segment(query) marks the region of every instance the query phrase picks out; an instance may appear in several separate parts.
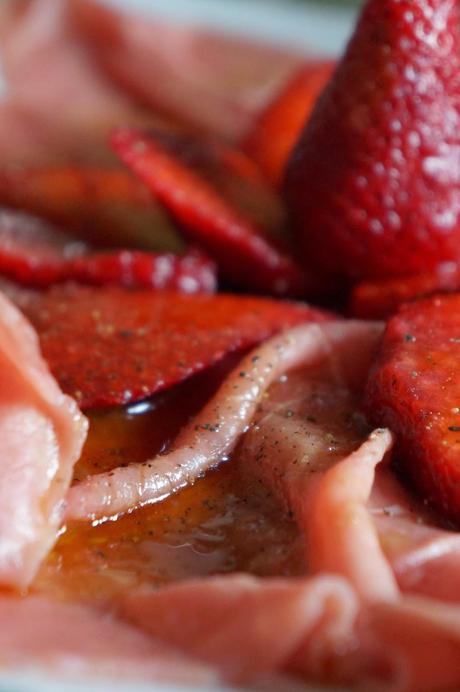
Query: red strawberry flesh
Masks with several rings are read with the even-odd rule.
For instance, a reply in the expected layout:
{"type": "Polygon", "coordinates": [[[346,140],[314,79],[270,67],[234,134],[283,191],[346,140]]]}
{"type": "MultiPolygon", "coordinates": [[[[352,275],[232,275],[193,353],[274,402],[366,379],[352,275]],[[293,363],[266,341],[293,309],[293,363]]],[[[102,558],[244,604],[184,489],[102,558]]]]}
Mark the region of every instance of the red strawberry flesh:
{"type": "Polygon", "coordinates": [[[313,261],[325,271],[366,279],[405,275],[431,270],[442,261],[457,261],[460,257],[460,115],[459,111],[460,47],[460,26],[459,7],[456,0],[369,0],[343,59],[316,108],[290,160],[285,183],[286,196],[306,265],[313,261]]]}
{"type": "Polygon", "coordinates": [[[121,128],[113,134],[112,145],[123,161],[149,187],[156,198],[166,207],[185,234],[215,259],[222,275],[231,284],[254,291],[285,296],[304,296],[308,289],[308,283],[294,260],[285,249],[275,243],[252,221],[224,197],[217,187],[188,165],[159,138],[131,128],[121,128]]]}
{"type": "Polygon", "coordinates": [[[420,298],[427,297],[436,293],[450,293],[460,291],[460,267],[454,263],[443,263],[435,270],[407,277],[398,277],[359,283],[353,288],[350,303],[350,311],[353,316],[363,319],[380,319],[385,318],[394,313],[401,304],[420,298]]]}
{"type": "Polygon", "coordinates": [[[260,166],[267,178],[274,186],[279,187],[282,181],[287,160],[311,112],[318,97],[331,75],[333,68],[333,62],[318,62],[309,64],[300,69],[270,104],[263,111],[243,143],[243,148],[260,166]]]}
{"type": "Polygon", "coordinates": [[[126,291],[116,288],[91,288],[64,286],[42,293],[26,292],[13,296],[39,333],[43,353],[62,388],[76,398],[84,409],[128,403],[145,398],[179,382],[221,360],[226,354],[250,348],[276,332],[302,322],[324,320],[328,315],[305,305],[255,298],[228,295],[208,296],[188,296],[147,291],[126,291]]]}
{"type": "Polygon", "coordinates": [[[86,253],[89,247],[74,237],[60,232],[46,223],[27,215],[3,209],[0,213],[0,273],[27,285],[41,286],[64,280],[65,268],[77,257],[86,253]]]}
{"type": "Polygon", "coordinates": [[[92,285],[114,284],[131,288],[153,288],[157,290],[177,290],[185,293],[214,292],[216,288],[216,275],[214,263],[200,252],[190,251],[182,256],[166,253],[159,254],[130,250],[98,252],[69,235],[32,217],[5,210],[0,213],[0,274],[28,286],[44,287],[70,280],[92,285]]]}
{"type": "Polygon", "coordinates": [[[388,323],[379,354],[369,376],[367,388],[367,407],[374,423],[389,427],[397,436],[400,463],[424,499],[435,507],[448,519],[458,524],[460,520],[460,380],[458,373],[460,358],[460,293],[407,304],[388,323]]]}

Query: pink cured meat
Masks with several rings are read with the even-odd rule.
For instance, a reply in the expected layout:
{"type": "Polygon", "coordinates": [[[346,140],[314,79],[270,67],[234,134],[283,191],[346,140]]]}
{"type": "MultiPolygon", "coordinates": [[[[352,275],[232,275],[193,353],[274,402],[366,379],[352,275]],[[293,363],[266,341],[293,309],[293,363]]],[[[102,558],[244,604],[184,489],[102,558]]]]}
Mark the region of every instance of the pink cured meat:
{"type": "MultiPolygon", "coordinates": [[[[379,443],[373,444],[375,454],[368,455],[369,448],[362,444],[369,431],[359,410],[359,387],[366,375],[379,330],[363,323],[349,323],[341,335],[342,347],[328,363],[290,375],[287,380],[274,385],[258,410],[251,428],[236,453],[246,473],[257,474],[283,497],[294,510],[301,525],[310,537],[310,567],[316,571],[330,570],[348,576],[359,590],[369,595],[382,596],[381,585],[373,572],[379,563],[386,575],[387,594],[394,592],[394,578],[404,592],[421,594],[439,599],[460,602],[460,533],[441,528],[433,515],[407,491],[387,466],[375,467],[382,455],[378,453],[379,443]],[[366,534],[379,558],[363,562],[360,557],[364,552],[369,556],[370,544],[365,548],[356,538],[354,531],[367,525],[366,534]],[[395,577],[388,574],[387,560],[395,577]],[[348,456],[357,449],[357,455],[348,456]]],[[[340,326],[324,325],[323,330],[334,330],[339,337],[340,326]]],[[[385,445],[385,436],[379,439],[385,445]]]]}
{"type": "Polygon", "coordinates": [[[0,567],[0,584],[20,588],[26,587],[34,576],[41,562],[56,539],[63,516],[64,498],[71,481],[74,463],[79,457],[87,432],[87,422],[72,399],[62,393],[41,356],[35,332],[19,311],[0,293],[0,567]]]}
{"type": "Polygon", "coordinates": [[[460,606],[447,605],[434,600],[411,596],[394,603],[384,602],[376,603],[362,615],[362,628],[358,626],[359,636],[363,640],[370,636],[379,650],[385,653],[387,670],[391,672],[383,689],[393,692],[437,692],[460,689],[460,606]]]}
{"type": "Polygon", "coordinates": [[[236,682],[256,680],[284,671],[322,678],[333,653],[341,649],[344,657],[350,645],[355,623],[359,610],[359,601],[351,588],[341,578],[325,577],[309,580],[267,579],[263,580],[245,575],[233,575],[198,580],[170,586],[155,592],[135,593],[127,596],[121,606],[123,615],[157,638],[163,640],[203,662],[217,667],[223,678],[236,682]]]}
{"type": "MultiPolygon", "coordinates": [[[[85,520],[108,516],[127,511],[143,504],[162,500],[191,483],[228,456],[249,424],[268,387],[286,371],[300,366],[306,362],[316,362],[331,350],[331,344],[326,337],[321,324],[306,324],[294,328],[269,340],[246,356],[226,379],[216,394],[192,422],[181,431],[170,451],[144,463],[120,467],[108,473],[95,475],[72,487],[68,493],[67,519],[85,520]]],[[[355,340],[358,334],[352,333],[355,340]]]]}
{"type": "Polygon", "coordinates": [[[13,164],[31,164],[72,158],[99,159],[106,156],[105,138],[110,128],[122,122],[145,122],[147,118],[97,70],[73,31],[67,16],[67,3],[63,0],[25,0],[19,3],[14,0],[5,0],[0,7],[0,50],[1,72],[0,125],[0,153],[2,166],[13,164]]]}
{"type": "Polygon", "coordinates": [[[118,12],[94,0],[71,0],[74,23],[88,42],[99,62],[108,74],[155,111],[164,112],[207,132],[235,140],[248,130],[258,112],[282,86],[295,69],[305,62],[305,57],[239,38],[233,38],[185,26],[170,24],[162,20],[118,12]]]}
{"type": "Polygon", "coordinates": [[[350,689],[378,690],[382,692],[430,692],[455,687],[460,681],[460,606],[452,608],[426,598],[408,597],[393,601],[377,601],[364,605],[347,580],[340,577],[323,575],[308,579],[260,579],[244,575],[230,575],[185,582],[154,591],[135,592],[124,597],[120,607],[122,615],[158,640],[216,669],[225,680],[246,683],[286,674],[313,680],[351,684],[350,689]]]}
{"type": "Polygon", "coordinates": [[[359,382],[363,379],[381,332],[380,326],[369,323],[350,322],[321,325],[323,345],[314,358],[304,361],[304,370],[294,373],[272,387],[267,398],[259,406],[251,429],[246,435],[238,451],[238,458],[246,472],[255,474],[271,486],[294,511],[308,544],[308,561],[312,572],[330,572],[345,575],[364,598],[394,598],[397,592],[396,582],[381,549],[376,529],[366,507],[373,485],[375,468],[391,448],[392,440],[389,431],[375,431],[366,439],[370,432],[359,410],[359,382]],[[355,358],[359,347],[360,358],[355,358]]]}
{"type": "Polygon", "coordinates": [[[368,428],[359,410],[359,391],[380,333],[379,327],[361,323],[324,324],[316,333],[318,349],[310,352],[310,366],[277,380],[259,406],[250,431],[245,435],[237,454],[247,473],[256,474],[280,493],[296,512],[300,526],[307,535],[311,570],[318,575],[307,580],[271,581],[237,576],[183,583],[157,592],[128,595],[121,607],[124,614],[149,632],[189,654],[216,666],[226,679],[247,681],[282,672],[315,679],[325,679],[366,685],[365,689],[420,692],[454,688],[460,684],[460,610],[458,588],[454,583],[456,561],[460,552],[457,534],[437,528],[432,517],[418,507],[385,464],[378,467],[391,445],[391,435],[382,431],[367,438],[368,428]],[[444,569],[447,564],[452,598],[458,605],[444,606],[439,599],[445,595],[444,569]],[[333,588],[336,610],[329,610],[321,595],[333,588]],[[314,617],[305,607],[308,592],[318,607],[314,617]],[[399,594],[396,579],[407,592],[431,594],[433,598],[399,594]],[[336,577],[327,576],[327,571],[336,572],[336,577]]]}
{"type": "Polygon", "coordinates": [[[185,582],[154,591],[135,592],[124,597],[120,607],[123,616],[165,644],[217,669],[225,680],[246,683],[286,674],[304,679],[345,684],[347,689],[386,692],[438,692],[445,689],[456,689],[460,683],[460,606],[446,605],[434,600],[414,596],[363,603],[348,581],[340,577],[323,574],[309,579],[261,579],[239,574],[185,582]]]}
{"type": "Polygon", "coordinates": [[[370,515],[375,523],[383,550],[391,566],[402,592],[424,595],[440,600],[460,603],[460,533],[442,527],[428,508],[407,490],[387,467],[382,467],[377,472],[368,508],[370,515]]]}
{"type": "Polygon", "coordinates": [[[0,596],[0,665],[12,671],[17,670],[24,672],[41,670],[54,676],[71,678],[100,677],[113,680],[146,681],[165,681],[200,685],[213,682],[217,677],[212,670],[191,661],[167,647],[156,642],[128,624],[117,620],[112,616],[83,606],[51,601],[40,597],[31,596],[24,598],[0,596]]]}
{"type": "Polygon", "coordinates": [[[375,469],[392,447],[392,436],[388,430],[378,430],[373,432],[361,447],[327,471],[321,479],[316,479],[310,498],[311,506],[303,509],[303,514],[308,517],[307,535],[309,543],[310,565],[315,572],[328,571],[346,576],[364,599],[394,599],[398,594],[396,580],[382,551],[378,533],[366,506],[372,491],[375,475],[375,469]]]}

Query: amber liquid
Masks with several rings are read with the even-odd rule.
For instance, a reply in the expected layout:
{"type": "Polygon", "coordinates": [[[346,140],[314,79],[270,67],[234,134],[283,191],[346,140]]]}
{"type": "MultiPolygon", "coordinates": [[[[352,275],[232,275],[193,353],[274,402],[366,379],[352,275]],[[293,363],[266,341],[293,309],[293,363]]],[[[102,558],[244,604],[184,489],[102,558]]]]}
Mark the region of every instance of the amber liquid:
{"type": "MultiPolygon", "coordinates": [[[[230,459],[188,488],[165,500],[102,523],[74,523],[67,526],[34,583],[32,590],[70,600],[91,601],[109,601],[127,589],[146,584],[157,586],[192,577],[240,571],[261,575],[295,575],[303,572],[303,545],[295,525],[288,513],[260,483],[250,479],[241,467],[230,459]]],[[[90,417],[90,431],[84,451],[75,471],[75,480],[129,463],[144,461],[165,450],[183,425],[198,411],[217,387],[229,363],[137,405],[92,413],[90,417]]]]}

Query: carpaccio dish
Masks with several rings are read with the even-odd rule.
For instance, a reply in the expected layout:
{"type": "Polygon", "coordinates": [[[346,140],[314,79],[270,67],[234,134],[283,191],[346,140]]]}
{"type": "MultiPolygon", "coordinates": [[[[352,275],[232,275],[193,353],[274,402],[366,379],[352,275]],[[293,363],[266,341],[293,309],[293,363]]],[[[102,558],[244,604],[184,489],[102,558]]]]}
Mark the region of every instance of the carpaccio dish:
{"type": "Polygon", "coordinates": [[[337,685],[352,689],[423,692],[460,689],[460,246],[460,11],[456,0],[368,0],[343,58],[338,64],[121,13],[93,0],[9,0],[0,6],[0,52],[5,85],[0,106],[0,500],[0,661],[3,671],[32,670],[66,678],[182,683],[187,686],[268,684],[279,691],[291,683],[337,685]]]}

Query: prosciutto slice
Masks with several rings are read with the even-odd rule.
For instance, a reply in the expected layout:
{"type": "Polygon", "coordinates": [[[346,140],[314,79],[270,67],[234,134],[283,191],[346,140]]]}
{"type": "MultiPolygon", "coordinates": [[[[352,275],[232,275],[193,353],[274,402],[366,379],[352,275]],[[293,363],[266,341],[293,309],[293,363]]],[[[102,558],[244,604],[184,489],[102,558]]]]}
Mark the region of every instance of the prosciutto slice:
{"type": "Polygon", "coordinates": [[[295,69],[305,62],[305,58],[273,47],[239,38],[233,38],[186,26],[171,24],[163,20],[119,12],[94,0],[70,0],[74,24],[91,47],[99,63],[111,77],[154,110],[166,113],[202,130],[235,140],[245,133],[260,110],[285,82],[295,69]]]}
{"type": "Polygon", "coordinates": [[[198,659],[216,666],[225,678],[242,682],[282,673],[326,681],[338,681],[360,689],[423,692],[457,687],[460,683],[460,608],[455,582],[455,565],[458,558],[458,535],[437,527],[434,519],[411,498],[384,461],[393,441],[387,430],[370,432],[359,408],[359,393],[380,332],[379,326],[360,323],[323,324],[315,333],[316,347],[303,362],[302,369],[279,377],[260,401],[248,432],[243,436],[236,455],[245,472],[266,482],[291,506],[307,539],[308,570],[315,575],[298,580],[274,581],[235,576],[182,583],[156,592],[130,594],[121,605],[123,614],[155,636],[198,659]],[[446,585],[454,606],[441,603],[446,585]],[[424,593],[437,594],[437,599],[413,594],[424,593]]]}
{"type": "Polygon", "coordinates": [[[256,412],[251,429],[245,436],[237,455],[245,470],[257,475],[280,495],[294,511],[308,542],[308,560],[312,572],[328,571],[346,575],[363,597],[393,597],[396,592],[395,580],[380,547],[376,529],[366,507],[373,485],[375,468],[392,446],[391,434],[385,430],[370,432],[360,411],[358,399],[359,387],[380,333],[377,325],[350,322],[323,325],[322,338],[328,347],[311,359],[304,361],[305,369],[289,376],[274,385],[256,412]],[[356,341],[360,342],[360,358],[356,360],[356,341]],[[364,552],[367,556],[366,562],[360,558],[364,552]]]}
{"type": "Polygon", "coordinates": [[[382,467],[377,472],[368,508],[371,517],[377,528],[381,545],[394,573],[402,592],[424,595],[441,600],[460,603],[460,533],[443,527],[427,507],[405,488],[388,467],[382,467]]]}
{"type": "MultiPolygon", "coordinates": [[[[67,518],[80,520],[93,519],[116,514],[147,503],[161,500],[194,481],[201,475],[224,459],[232,452],[239,438],[249,425],[268,387],[287,371],[300,367],[306,363],[317,364],[334,351],[334,340],[340,339],[341,328],[327,325],[309,324],[296,327],[266,342],[243,359],[227,378],[216,394],[193,421],[182,430],[170,451],[144,463],[120,467],[108,473],[95,475],[72,487],[68,496],[67,518]]],[[[365,326],[358,323],[351,323],[345,330],[344,346],[351,347],[364,331],[373,334],[373,345],[380,330],[373,325],[365,326]]]]}
{"type": "MultiPolygon", "coordinates": [[[[386,464],[380,464],[392,443],[387,432],[373,433],[365,443],[369,430],[360,412],[360,382],[364,381],[377,332],[362,324],[359,350],[349,342],[336,340],[334,359],[292,374],[285,380],[274,385],[256,413],[251,427],[238,449],[237,456],[245,473],[255,474],[272,487],[295,512],[299,525],[308,538],[308,561],[312,572],[330,571],[347,576],[361,595],[370,598],[395,597],[397,584],[402,591],[454,602],[460,602],[460,534],[442,527],[432,513],[409,492],[386,464]]],[[[325,325],[325,329],[338,331],[338,326],[325,325]]],[[[351,333],[352,324],[347,324],[344,334],[351,333]]]]}
{"type": "Polygon", "coordinates": [[[262,580],[245,575],[233,575],[226,577],[215,577],[170,586],[155,592],[135,593],[126,597],[122,605],[123,614],[158,639],[166,641],[200,661],[216,666],[224,678],[236,682],[244,682],[261,679],[282,671],[299,673],[320,679],[324,677],[333,652],[341,650],[344,658],[350,651],[351,637],[359,610],[359,602],[350,586],[341,578],[325,577],[309,580],[268,579],[262,580]],[[182,625],[178,627],[177,613],[182,625]]]}
{"type": "Polygon", "coordinates": [[[387,660],[387,669],[392,671],[386,688],[397,691],[430,692],[445,690],[458,690],[460,682],[460,606],[445,605],[438,601],[411,596],[394,603],[386,602],[376,603],[361,615],[364,626],[360,629],[359,635],[364,641],[369,635],[387,660]]]}
{"type": "Polygon", "coordinates": [[[322,682],[346,684],[348,689],[384,692],[431,692],[457,688],[460,683],[460,606],[453,607],[425,598],[409,596],[398,599],[363,603],[346,579],[325,574],[309,579],[260,579],[243,575],[208,578],[166,587],[158,591],[138,592],[125,596],[120,606],[123,616],[166,644],[216,668],[224,679],[240,683],[254,682],[284,674],[322,682]]]}
{"type": "Polygon", "coordinates": [[[109,83],[97,70],[76,37],[67,17],[67,3],[63,0],[5,0],[0,6],[0,64],[2,88],[0,94],[0,152],[2,165],[40,163],[71,158],[98,160],[106,158],[105,138],[110,128],[123,122],[146,122],[146,117],[109,83]]]}
{"type": "Polygon", "coordinates": [[[117,620],[112,616],[83,606],[57,602],[34,596],[19,598],[3,596],[0,600],[0,666],[23,672],[42,670],[57,676],[73,678],[100,677],[105,680],[156,681],[166,681],[199,685],[214,681],[216,677],[212,670],[190,660],[148,637],[134,627],[117,620]]]}
{"type": "Polygon", "coordinates": [[[87,432],[87,422],[72,399],[62,393],[41,356],[35,332],[19,311],[0,292],[0,584],[20,588],[27,586],[34,576],[42,560],[53,544],[63,517],[63,501],[72,477],[74,463],[79,457],[87,432]]]}

